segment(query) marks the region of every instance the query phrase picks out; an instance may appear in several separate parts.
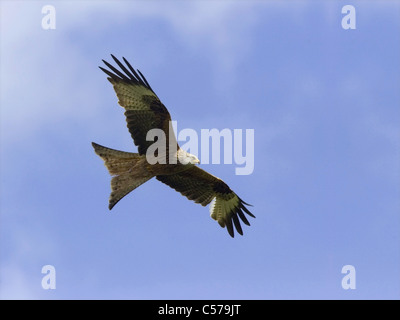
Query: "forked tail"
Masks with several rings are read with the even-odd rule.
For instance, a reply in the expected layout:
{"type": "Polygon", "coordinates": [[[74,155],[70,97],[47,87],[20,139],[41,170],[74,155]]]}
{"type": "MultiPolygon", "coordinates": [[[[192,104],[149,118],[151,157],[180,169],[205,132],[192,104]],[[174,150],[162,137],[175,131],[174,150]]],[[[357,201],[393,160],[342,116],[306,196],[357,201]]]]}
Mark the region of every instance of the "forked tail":
{"type": "Polygon", "coordinates": [[[109,172],[112,177],[111,182],[111,192],[109,200],[109,209],[111,210],[117,202],[130,192],[153,177],[153,175],[147,169],[146,163],[147,165],[146,157],[137,153],[124,152],[105,147],[92,142],[95,152],[98,155],[102,158],[109,172]]]}

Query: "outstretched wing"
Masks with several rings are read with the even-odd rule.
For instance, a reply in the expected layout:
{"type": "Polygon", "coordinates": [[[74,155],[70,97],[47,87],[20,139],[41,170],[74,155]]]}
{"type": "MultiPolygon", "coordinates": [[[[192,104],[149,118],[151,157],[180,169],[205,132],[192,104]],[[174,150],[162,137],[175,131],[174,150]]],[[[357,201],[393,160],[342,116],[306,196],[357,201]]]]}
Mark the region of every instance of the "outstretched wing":
{"type": "MultiPolygon", "coordinates": [[[[111,55],[116,64],[120,67],[121,71],[116,68],[107,62],[103,60],[105,64],[111,71],[101,67],[98,67],[109,76],[108,79],[112,84],[118,98],[118,103],[126,110],[125,113],[128,129],[135,143],[138,147],[139,154],[146,154],[147,148],[155,141],[146,141],[147,132],[152,129],[159,129],[164,130],[166,141],[177,144],[176,139],[170,124],[171,118],[167,109],[162,103],[139,70],[135,71],[127,60],[122,58],[126,65],[122,64],[118,59],[111,55]]],[[[166,145],[168,155],[168,142],[166,145]]]]}
{"type": "Polygon", "coordinates": [[[229,187],[225,182],[196,166],[194,166],[189,169],[173,175],[160,175],[155,177],[160,181],[166,184],[191,200],[204,206],[208,205],[212,201],[210,208],[211,217],[218,222],[221,227],[226,226],[229,234],[234,237],[234,226],[239,234],[243,235],[243,233],[239,219],[240,218],[246,225],[250,225],[244,213],[246,213],[255,219],[255,217],[244,205],[249,205],[238,197],[229,187]]]}

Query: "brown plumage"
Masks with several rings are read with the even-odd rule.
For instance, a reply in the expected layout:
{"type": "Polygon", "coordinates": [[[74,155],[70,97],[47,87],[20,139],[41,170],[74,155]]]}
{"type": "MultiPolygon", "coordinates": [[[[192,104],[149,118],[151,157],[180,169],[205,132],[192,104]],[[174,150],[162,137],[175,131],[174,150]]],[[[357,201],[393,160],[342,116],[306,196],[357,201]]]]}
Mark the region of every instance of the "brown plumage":
{"type": "Polygon", "coordinates": [[[243,234],[239,219],[247,225],[251,225],[244,214],[255,217],[244,205],[249,205],[238,197],[225,182],[196,166],[199,162],[196,157],[180,149],[175,136],[171,127],[171,117],[167,109],[162,103],[139,70],[135,71],[127,60],[123,58],[126,66],[111,54],[113,59],[120,68],[122,72],[107,62],[102,60],[110,70],[100,67],[108,76],[108,80],[112,83],[118,98],[118,103],[124,108],[128,129],[135,144],[138,148],[138,153],[125,152],[107,148],[92,142],[95,151],[104,161],[109,172],[112,176],[111,183],[111,193],[109,201],[109,210],[113,208],[117,202],[130,192],[153,177],[179,192],[190,200],[205,206],[212,202],[210,209],[211,217],[217,221],[221,227],[226,227],[230,235],[234,238],[234,228],[239,234],[243,234]],[[149,149],[155,141],[146,141],[147,132],[152,129],[161,129],[165,134],[165,154],[158,154],[159,159],[165,159],[165,164],[159,163],[151,164],[147,157],[149,149]],[[174,147],[169,149],[169,145],[174,147]]]}

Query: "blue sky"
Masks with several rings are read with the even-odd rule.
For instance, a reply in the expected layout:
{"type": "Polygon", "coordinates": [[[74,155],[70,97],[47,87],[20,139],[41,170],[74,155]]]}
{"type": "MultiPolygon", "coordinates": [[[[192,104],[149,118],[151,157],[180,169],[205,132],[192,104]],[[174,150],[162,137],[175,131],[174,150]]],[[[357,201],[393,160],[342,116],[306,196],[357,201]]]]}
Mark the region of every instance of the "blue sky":
{"type": "Polygon", "coordinates": [[[0,154],[0,298],[8,299],[398,299],[400,295],[400,59],[400,3],[392,1],[345,2],[339,1],[124,1],[59,1],[55,2],[1,1],[0,84],[1,93],[0,154]],[[235,165],[204,165],[200,166],[225,180],[242,199],[254,205],[251,227],[244,226],[244,235],[233,239],[210,218],[208,209],[189,201],[173,190],[155,180],[151,180],[127,196],[111,212],[107,209],[110,179],[102,162],[93,152],[91,141],[120,150],[136,152],[112,87],[98,68],[102,59],[111,60],[110,53],[127,59],[144,74],[181,129],[255,129],[255,166],[252,175],[235,175],[235,165]],[[42,7],[49,3],[56,8],[56,30],[42,30],[42,7]],[[344,30],[341,25],[343,5],[352,4],[356,10],[356,30],[344,30]],[[56,290],[44,290],[41,285],[43,265],[54,265],[56,272],[56,290]],[[356,290],[344,290],[341,285],[344,265],[354,265],[356,272],[356,290]]]}

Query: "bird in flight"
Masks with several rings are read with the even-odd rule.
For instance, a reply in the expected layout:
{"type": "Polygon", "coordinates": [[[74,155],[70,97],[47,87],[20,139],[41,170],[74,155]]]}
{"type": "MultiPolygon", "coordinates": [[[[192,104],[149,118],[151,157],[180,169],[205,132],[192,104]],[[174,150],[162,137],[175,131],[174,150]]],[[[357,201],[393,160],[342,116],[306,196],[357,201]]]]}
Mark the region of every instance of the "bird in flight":
{"type": "Polygon", "coordinates": [[[196,156],[180,149],[171,125],[171,116],[140,71],[135,71],[127,60],[123,58],[125,65],[112,55],[111,56],[120,69],[103,60],[108,69],[98,67],[108,75],[108,79],[112,84],[117,96],[119,105],[124,108],[128,129],[138,149],[138,153],[125,152],[108,148],[92,142],[96,154],[101,157],[112,178],[109,205],[110,210],[125,196],[139,186],[154,177],[158,180],[179,192],[190,200],[205,206],[211,203],[210,208],[210,217],[218,222],[221,227],[226,227],[230,236],[234,238],[234,228],[240,235],[244,235],[239,219],[246,225],[250,225],[245,213],[254,218],[256,217],[244,206],[249,204],[243,201],[225,182],[204,170],[198,167],[199,160],[196,156]],[[159,141],[146,139],[148,132],[153,129],[158,129],[165,133],[163,138],[159,141]],[[160,146],[164,141],[166,146],[152,153],[148,151],[156,141],[160,146]]]}

